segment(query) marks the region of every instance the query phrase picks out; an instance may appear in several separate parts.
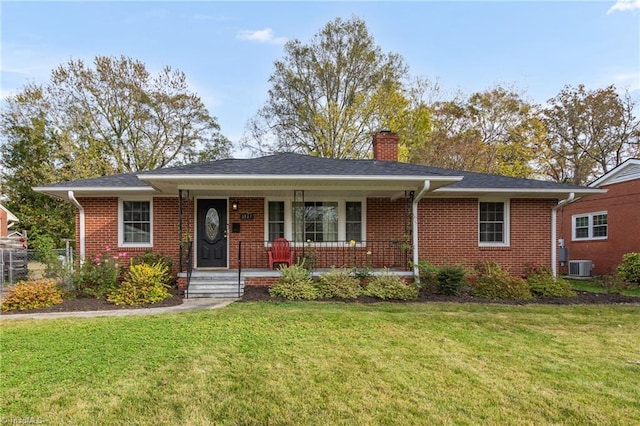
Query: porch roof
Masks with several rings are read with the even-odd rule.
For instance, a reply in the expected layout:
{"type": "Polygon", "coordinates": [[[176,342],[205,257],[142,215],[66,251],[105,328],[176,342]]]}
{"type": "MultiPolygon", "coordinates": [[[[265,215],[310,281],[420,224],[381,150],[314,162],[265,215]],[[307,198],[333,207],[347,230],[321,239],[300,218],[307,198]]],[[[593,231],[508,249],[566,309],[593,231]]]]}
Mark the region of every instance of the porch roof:
{"type": "Polygon", "coordinates": [[[578,197],[604,191],[575,185],[454,170],[390,161],[334,159],[316,157],[292,153],[282,153],[253,159],[225,159],[204,163],[162,168],[149,171],[65,182],[34,188],[37,191],[64,198],[71,189],[78,196],[107,196],[132,194],[147,195],[176,195],[179,189],[189,190],[195,195],[215,192],[216,196],[278,196],[291,193],[295,189],[307,191],[315,195],[334,194],[369,196],[400,196],[406,191],[420,191],[428,181],[430,196],[456,197],[467,196],[500,195],[513,197],[564,198],[572,192],[578,197]]]}

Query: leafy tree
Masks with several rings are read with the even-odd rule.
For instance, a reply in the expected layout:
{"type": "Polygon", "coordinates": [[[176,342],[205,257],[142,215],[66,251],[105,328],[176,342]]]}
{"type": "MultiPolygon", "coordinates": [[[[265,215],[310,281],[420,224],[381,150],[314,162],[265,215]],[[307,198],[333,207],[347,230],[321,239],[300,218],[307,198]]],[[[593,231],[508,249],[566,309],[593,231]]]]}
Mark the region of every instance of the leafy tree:
{"type": "Polygon", "coordinates": [[[381,91],[377,94],[381,117],[380,122],[380,129],[391,129],[399,135],[400,144],[399,149],[399,161],[408,161],[412,152],[418,150],[429,137],[432,130],[431,119],[431,111],[428,98],[432,92],[438,90],[437,85],[425,78],[417,77],[403,82],[404,84],[399,84],[381,91]]]}
{"type": "Polygon", "coordinates": [[[46,118],[46,111],[50,107],[44,98],[42,88],[34,85],[29,85],[19,94],[7,101],[1,119],[1,126],[3,137],[3,149],[0,157],[2,189],[6,200],[2,202],[20,218],[20,229],[27,229],[31,244],[42,235],[51,234],[59,245],[60,239],[70,237],[74,234],[73,220],[74,208],[70,203],[31,191],[31,187],[61,179],[70,178],[69,168],[61,166],[64,156],[60,139],[51,130],[46,118]]]}
{"type": "Polygon", "coordinates": [[[620,96],[613,85],[603,89],[587,90],[583,84],[577,87],[567,86],[555,97],[549,100],[549,105],[543,112],[544,122],[548,131],[546,146],[551,155],[543,159],[543,173],[555,181],[585,184],[597,176],[604,174],[629,157],[640,155],[639,143],[640,139],[640,123],[634,115],[635,103],[628,92],[620,96]]]}
{"type": "Polygon", "coordinates": [[[114,58],[97,56],[92,68],[79,61],[71,61],[53,70],[51,80],[45,85],[28,84],[18,93],[5,99],[0,119],[0,165],[0,179],[7,206],[21,219],[21,227],[28,230],[31,237],[47,233],[56,240],[74,235],[73,219],[74,209],[70,204],[33,192],[31,187],[59,181],[151,169],[174,164],[219,158],[229,154],[230,141],[220,134],[216,119],[210,116],[199,97],[188,90],[185,74],[166,67],[154,78],[148,73],[143,63],[126,57],[114,58]]]}
{"type": "Polygon", "coordinates": [[[484,171],[486,167],[485,154],[486,147],[482,144],[479,132],[473,125],[467,114],[466,107],[462,99],[457,97],[447,101],[438,101],[430,106],[432,131],[425,139],[423,144],[415,147],[409,154],[409,162],[454,169],[474,171],[484,171]]]}
{"type": "MultiPolygon", "coordinates": [[[[333,158],[356,158],[369,156],[372,133],[383,127],[384,111],[389,111],[388,94],[401,94],[400,80],[406,73],[406,66],[399,55],[383,53],[380,47],[376,46],[363,21],[355,17],[346,21],[339,18],[325,25],[307,45],[296,39],[289,41],[285,46],[285,58],[275,62],[275,69],[270,78],[271,87],[266,103],[248,124],[248,134],[244,139],[243,145],[256,153],[291,151],[333,158]]],[[[398,108],[404,107],[400,98],[398,108]]]]}
{"type": "Polygon", "coordinates": [[[151,76],[142,62],[126,57],[115,58],[99,56],[94,60],[94,68],[87,67],[82,60],[70,61],[54,70],[48,90],[54,110],[50,112],[54,123],[67,131],[70,135],[75,148],[84,148],[89,152],[94,152],[117,173],[152,169],[178,163],[191,162],[199,157],[204,146],[208,158],[219,158],[229,155],[230,142],[219,134],[219,127],[215,119],[209,115],[200,98],[188,90],[185,73],[166,67],[155,77],[151,76]]]}
{"type": "Polygon", "coordinates": [[[458,93],[452,100],[438,101],[431,105],[431,133],[425,138],[425,142],[411,152],[410,161],[420,163],[466,170],[520,177],[531,177],[535,171],[532,165],[536,148],[540,145],[543,132],[542,124],[536,115],[536,108],[522,99],[518,93],[499,86],[487,91],[474,93],[466,99],[458,93]]]}

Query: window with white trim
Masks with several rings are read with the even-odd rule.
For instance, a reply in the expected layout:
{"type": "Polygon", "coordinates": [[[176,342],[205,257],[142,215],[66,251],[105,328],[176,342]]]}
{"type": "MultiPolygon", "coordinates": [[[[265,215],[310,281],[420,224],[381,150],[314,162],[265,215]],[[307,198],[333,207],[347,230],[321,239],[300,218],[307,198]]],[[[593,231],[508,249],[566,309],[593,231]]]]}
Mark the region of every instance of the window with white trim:
{"type": "Polygon", "coordinates": [[[608,235],[608,214],[605,210],[604,212],[597,212],[574,215],[572,217],[572,240],[587,240],[606,239],[608,235]]]}
{"type": "Polygon", "coordinates": [[[509,205],[508,201],[480,201],[478,206],[479,214],[478,225],[479,223],[479,244],[482,246],[505,246],[509,245],[509,205]]]}
{"type": "Polygon", "coordinates": [[[362,200],[322,199],[297,202],[290,200],[276,200],[265,200],[265,237],[269,242],[279,237],[284,237],[294,242],[302,243],[350,241],[362,242],[365,238],[365,205],[362,200]]]}
{"type": "Polygon", "coordinates": [[[346,203],[346,241],[351,241],[362,242],[362,203],[360,202],[347,201],[346,203]]]}
{"type": "Polygon", "coordinates": [[[285,203],[282,201],[268,201],[268,241],[272,241],[285,236],[285,203]]]}
{"type": "Polygon", "coordinates": [[[121,199],[119,202],[118,220],[119,232],[119,246],[129,246],[148,247],[152,246],[152,231],[153,227],[152,216],[152,204],[151,200],[131,200],[121,199]]]}

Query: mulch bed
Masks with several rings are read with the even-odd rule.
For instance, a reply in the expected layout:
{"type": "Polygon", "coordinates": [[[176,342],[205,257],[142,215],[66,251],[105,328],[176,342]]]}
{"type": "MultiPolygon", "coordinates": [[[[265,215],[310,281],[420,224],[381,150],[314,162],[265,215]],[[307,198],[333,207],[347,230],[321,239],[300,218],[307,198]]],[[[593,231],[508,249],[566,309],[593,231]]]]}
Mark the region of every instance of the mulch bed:
{"type": "Polygon", "coordinates": [[[29,313],[44,313],[67,312],[97,311],[134,309],[166,307],[179,305],[183,303],[183,297],[172,289],[172,296],[158,303],[135,306],[120,306],[110,303],[105,299],[83,298],[69,299],[65,299],[62,304],[55,305],[47,308],[42,308],[23,311],[14,311],[2,312],[2,315],[20,314],[29,313]]]}
{"type": "MultiPolygon", "coordinates": [[[[394,300],[393,303],[411,303],[442,302],[465,303],[492,303],[516,305],[537,304],[569,305],[582,304],[640,304],[640,298],[615,294],[584,292],[577,292],[577,296],[569,298],[535,298],[527,300],[510,300],[478,298],[470,295],[454,296],[446,296],[433,294],[421,293],[417,300],[404,301],[394,300]]],[[[172,291],[172,296],[159,303],[139,306],[118,306],[108,302],[104,299],[78,298],[69,300],[65,299],[63,303],[46,308],[35,309],[26,311],[16,311],[2,312],[2,315],[29,313],[45,313],[120,310],[175,306],[183,303],[183,296],[176,291],[172,291]]],[[[258,301],[284,301],[286,299],[269,296],[268,287],[246,287],[241,302],[258,301]]],[[[330,299],[322,299],[322,301],[334,301],[352,303],[379,303],[380,299],[365,296],[361,296],[354,300],[330,299]]]]}
{"type": "MultiPolygon", "coordinates": [[[[559,298],[561,297],[534,298],[526,300],[514,300],[490,299],[475,297],[470,295],[452,296],[448,296],[425,293],[421,293],[417,300],[401,301],[392,301],[395,303],[411,303],[442,302],[465,303],[492,303],[517,305],[534,304],[570,305],[581,304],[640,304],[640,298],[611,293],[598,293],[578,291],[575,297],[559,298]]],[[[241,300],[242,302],[267,300],[276,301],[284,301],[286,299],[270,296],[268,292],[268,287],[245,287],[244,294],[241,300]]],[[[321,299],[324,301],[340,301],[354,303],[377,303],[382,301],[379,299],[365,296],[361,296],[354,300],[330,299],[321,299]]]]}

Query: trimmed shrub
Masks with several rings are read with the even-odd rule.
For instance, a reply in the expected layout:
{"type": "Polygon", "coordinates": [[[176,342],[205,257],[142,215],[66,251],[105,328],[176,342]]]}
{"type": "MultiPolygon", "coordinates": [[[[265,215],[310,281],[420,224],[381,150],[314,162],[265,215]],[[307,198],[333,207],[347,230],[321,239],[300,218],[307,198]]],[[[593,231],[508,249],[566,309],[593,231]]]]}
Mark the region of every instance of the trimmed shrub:
{"type": "Polygon", "coordinates": [[[384,271],[381,275],[375,276],[366,287],[363,292],[364,295],[384,299],[407,300],[411,300],[416,299],[418,295],[418,291],[416,287],[412,285],[408,285],[401,277],[389,274],[388,271],[384,271]]]}
{"type": "Polygon", "coordinates": [[[22,281],[13,286],[4,297],[1,307],[3,311],[20,310],[27,310],[47,307],[63,303],[62,294],[55,281],[50,279],[40,279],[31,281],[22,281]]]}
{"type": "Polygon", "coordinates": [[[418,263],[418,266],[420,278],[420,288],[428,292],[438,292],[438,276],[439,268],[424,260],[420,260],[418,263]]]}
{"type": "Polygon", "coordinates": [[[161,263],[150,264],[144,263],[131,265],[121,285],[109,293],[107,297],[108,301],[117,305],[128,305],[132,306],[157,303],[171,296],[168,290],[168,284],[170,280],[170,276],[167,266],[161,263]]]}
{"type": "Polygon", "coordinates": [[[617,271],[619,276],[624,280],[630,282],[640,283],[640,253],[631,252],[623,255],[623,261],[617,267],[617,271]]]}
{"type": "Polygon", "coordinates": [[[532,298],[528,283],[524,279],[510,275],[509,273],[505,271],[495,262],[482,262],[475,268],[479,271],[476,283],[473,288],[473,295],[485,298],[512,299],[521,300],[532,298]]]}
{"type": "Polygon", "coordinates": [[[351,275],[350,271],[343,269],[338,269],[332,268],[331,271],[323,274],[316,283],[316,287],[318,290],[318,297],[323,298],[330,298],[353,299],[357,298],[362,292],[362,288],[358,279],[351,275]]]}
{"type": "Polygon", "coordinates": [[[286,267],[280,267],[281,276],[278,280],[269,290],[270,296],[281,297],[290,300],[312,300],[318,298],[318,291],[313,282],[310,271],[301,265],[293,265],[286,267]]]}
{"type": "Polygon", "coordinates": [[[535,263],[527,263],[525,266],[525,272],[524,274],[525,278],[535,275],[552,275],[551,267],[544,265],[539,265],[535,263]]]}
{"type": "Polygon", "coordinates": [[[573,291],[569,282],[561,278],[554,277],[549,273],[538,274],[530,275],[527,279],[531,293],[536,296],[547,297],[573,297],[577,294],[573,291]]]}
{"type": "Polygon", "coordinates": [[[173,265],[173,261],[172,258],[161,253],[154,253],[150,251],[146,251],[143,255],[136,256],[132,261],[133,264],[139,264],[143,263],[151,265],[159,263],[167,267],[167,270],[170,271],[173,265]]]}
{"type": "Polygon", "coordinates": [[[437,273],[437,284],[436,289],[437,293],[445,295],[450,295],[454,296],[459,295],[462,290],[465,286],[464,277],[465,279],[466,271],[461,266],[453,265],[443,266],[437,273]]]}
{"type": "Polygon", "coordinates": [[[361,268],[354,268],[353,273],[354,277],[360,281],[360,282],[370,280],[373,276],[373,271],[372,267],[368,266],[365,266],[361,268]]]}

